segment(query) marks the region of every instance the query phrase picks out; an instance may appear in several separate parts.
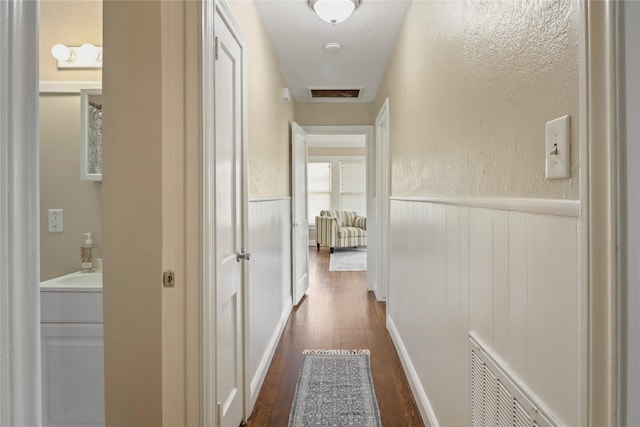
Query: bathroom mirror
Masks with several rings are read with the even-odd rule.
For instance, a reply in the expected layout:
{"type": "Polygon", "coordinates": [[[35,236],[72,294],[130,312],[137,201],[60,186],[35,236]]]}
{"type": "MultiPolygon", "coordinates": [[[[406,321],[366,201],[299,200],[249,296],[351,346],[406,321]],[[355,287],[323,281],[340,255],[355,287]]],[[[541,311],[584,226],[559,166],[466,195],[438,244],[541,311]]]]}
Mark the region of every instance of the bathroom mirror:
{"type": "Polygon", "coordinates": [[[81,172],[80,176],[81,180],[102,181],[102,93],[101,89],[81,89],[80,93],[81,105],[81,141],[80,145],[81,153],[81,172]]]}

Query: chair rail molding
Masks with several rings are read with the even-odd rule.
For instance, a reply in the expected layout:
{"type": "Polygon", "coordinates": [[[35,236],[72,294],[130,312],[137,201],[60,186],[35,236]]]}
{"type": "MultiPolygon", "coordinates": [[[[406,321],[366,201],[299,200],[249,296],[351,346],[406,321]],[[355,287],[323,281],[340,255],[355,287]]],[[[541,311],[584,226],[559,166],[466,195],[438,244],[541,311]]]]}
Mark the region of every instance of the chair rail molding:
{"type": "Polygon", "coordinates": [[[39,293],[39,233],[38,210],[39,203],[38,166],[38,3],[27,0],[0,1],[0,426],[40,426],[42,422],[39,293]]]}

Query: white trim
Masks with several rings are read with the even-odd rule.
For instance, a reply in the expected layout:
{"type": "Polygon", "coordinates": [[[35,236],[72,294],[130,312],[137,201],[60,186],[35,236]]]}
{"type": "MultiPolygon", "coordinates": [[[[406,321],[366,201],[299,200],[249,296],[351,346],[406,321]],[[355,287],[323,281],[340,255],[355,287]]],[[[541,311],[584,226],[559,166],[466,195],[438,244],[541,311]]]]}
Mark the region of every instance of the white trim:
{"type": "Polygon", "coordinates": [[[81,89],[102,89],[102,81],[45,81],[41,80],[39,83],[39,93],[42,94],[57,93],[80,94],[81,89]]]}
{"type": "Polygon", "coordinates": [[[389,199],[393,201],[422,202],[449,205],[481,208],[532,213],[579,218],[581,214],[581,201],[572,200],[536,199],[506,198],[470,198],[448,197],[390,197],[389,199]]]}
{"type": "Polygon", "coordinates": [[[39,229],[39,195],[38,86],[38,3],[24,0],[0,1],[0,426],[42,426],[41,360],[40,356],[39,229]]]}
{"type": "Polygon", "coordinates": [[[329,148],[333,149],[350,148],[357,148],[364,149],[366,146],[366,138],[361,134],[345,134],[347,135],[333,134],[329,135],[325,134],[308,134],[308,148],[329,148]]]}
{"type": "Polygon", "coordinates": [[[376,177],[376,198],[377,202],[376,213],[376,226],[377,233],[376,240],[378,248],[373,255],[375,263],[378,267],[378,274],[376,275],[377,285],[374,291],[377,300],[382,301],[387,300],[387,313],[389,313],[389,304],[388,297],[390,293],[389,272],[389,241],[390,201],[391,189],[389,188],[390,178],[390,131],[389,98],[386,98],[376,117],[375,123],[376,135],[376,177]],[[384,134],[379,130],[384,122],[384,134]]]}
{"type": "Polygon", "coordinates": [[[408,352],[394,323],[390,315],[388,315],[386,324],[388,330],[397,350],[398,354],[411,389],[414,396],[423,421],[426,419],[431,427],[439,427],[435,413],[417,373],[408,354],[408,352]]]}
{"type": "Polygon", "coordinates": [[[309,155],[306,163],[323,163],[335,161],[344,161],[348,163],[366,163],[366,155],[346,156],[341,155],[329,156],[317,156],[309,155]]]}
{"type": "Polygon", "coordinates": [[[262,387],[265,378],[271,363],[281,337],[286,325],[293,306],[290,303],[284,311],[283,311],[277,328],[268,344],[268,350],[264,354],[256,373],[250,383],[250,391],[249,396],[253,396],[250,402],[250,409],[254,406],[259,394],[258,390],[262,387]]]}
{"type": "Polygon", "coordinates": [[[373,126],[367,125],[350,125],[328,126],[318,126],[314,125],[312,126],[301,126],[307,133],[317,135],[329,135],[333,134],[338,135],[364,134],[369,141],[374,131],[373,126]]]}
{"type": "Polygon", "coordinates": [[[585,326],[587,333],[588,362],[586,424],[593,426],[616,425],[617,401],[617,306],[616,302],[618,265],[617,260],[618,243],[617,236],[616,105],[616,22],[617,4],[613,1],[585,2],[585,79],[580,86],[586,122],[584,145],[587,155],[585,163],[580,164],[589,169],[581,178],[585,179],[580,185],[582,191],[586,234],[581,249],[586,251],[584,258],[586,276],[583,282],[588,295],[583,298],[587,303],[585,326]]]}
{"type": "MultiPolygon", "coordinates": [[[[375,148],[374,137],[375,126],[369,125],[346,125],[326,126],[323,125],[319,126],[302,126],[307,133],[318,135],[342,135],[361,134],[365,136],[365,153],[367,176],[366,202],[367,210],[367,216],[370,217],[371,208],[375,207],[376,203],[372,188],[374,184],[372,177],[379,175],[375,170],[378,167],[373,162],[377,157],[372,155],[372,150],[375,148]]],[[[377,281],[371,269],[375,262],[369,262],[367,269],[367,284],[368,290],[373,291],[376,296],[377,281]]],[[[368,218],[368,236],[375,232],[375,223],[368,218]]],[[[373,259],[378,259],[375,255],[375,248],[369,244],[368,247],[369,256],[373,259]]]]}
{"type": "Polygon", "coordinates": [[[102,95],[102,89],[86,89],[82,88],[80,92],[81,122],[80,130],[81,134],[80,151],[80,180],[97,181],[102,181],[102,173],[88,173],[89,166],[88,151],[89,140],[90,102],[89,97],[92,95],[102,95]]]}
{"type": "Polygon", "coordinates": [[[258,203],[265,202],[291,200],[291,196],[275,196],[271,197],[250,197],[248,200],[249,203],[258,203]]]}
{"type": "Polygon", "coordinates": [[[588,56],[588,29],[587,7],[585,1],[580,1],[578,69],[579,107],[578,133],[579,155],[579,162],[580,202],[580,220],[578,224],[578,277],[579,285],[577,291],[578,295],[578,333],[577,337],[578,353],[586,356],[579,359],[578,374],[578,425],[589,425],[589,342],[589,318],[590,314],[589,303],[589,208],[589,180],[588,105],[588,72],[587,68],[588,56]]]}
{"type": "Polygon", "coordinates": [[[217,425],[216,413],[215,362],[215,353],[216,331],[215,314],[212,309],[215,305],[215,267],[211,261],[216,258],[215,253],[215,199],[213,195],[215,191],[215,165],[214,158],[215,148],[214,143],[215,131],[212,121],[208,119],[213,116],[214,110],[214,28],[215,6],[214,1],[202,1],[202,15],[201,48],[202,66],[200,83],[202,96],[201,100],[200,121],[202,127],[201,146],[202,166],[201,184],[202,188],[201,201],[202,210],[200,227],[202,231],[201,250],[201,300],[200,379],[200,426],[204,427],[217,425]]]}

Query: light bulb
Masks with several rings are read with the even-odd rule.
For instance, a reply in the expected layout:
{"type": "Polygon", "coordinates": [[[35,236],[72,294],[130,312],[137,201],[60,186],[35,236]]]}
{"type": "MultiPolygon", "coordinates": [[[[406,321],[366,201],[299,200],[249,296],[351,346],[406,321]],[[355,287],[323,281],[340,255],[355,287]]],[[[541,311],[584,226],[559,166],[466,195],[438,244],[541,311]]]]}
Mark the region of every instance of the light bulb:
{"type": "Polygon", "coordinates": [[[89,61],[93,61],[97,60],[99,53],[98,48],[94,45],[89,43],[85,43],[80,47],[79,52],[79,57],[83,60],[89,61]]]}
{"type": "Polygon", "coordinates": [[[53,57],[59,61],[69,61],[72,57],[72,51],[68,47],[63,44],[56,44],[51,48],[51,52],[53,56],[53,57]]]}
{"type": "Polygon", "coordinates": [[[352,14],[355,9],[355,3],[351,0],[317,0],[313,6],[315,12],[321,19],[332,24],[343,22],[352,14]]]}

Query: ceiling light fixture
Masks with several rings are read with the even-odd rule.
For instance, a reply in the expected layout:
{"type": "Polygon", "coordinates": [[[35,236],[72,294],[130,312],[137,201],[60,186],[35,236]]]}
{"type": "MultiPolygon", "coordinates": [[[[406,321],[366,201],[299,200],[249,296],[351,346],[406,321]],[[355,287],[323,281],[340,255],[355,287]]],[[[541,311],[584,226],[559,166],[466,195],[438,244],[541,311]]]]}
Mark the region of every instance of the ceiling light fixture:
{"type": "Polygon", "coordinates": [[[56,44],[52,47],[51,52],[53,56],[57,61],[57,65],[58,69],[98,69],[102,68],[102,48],[89,43],[86,43],[79,47],[69,47],[63,44],[56,44]]]}
{"type": "Polygon", "coordinates": [[[339,51],[341,48],[342,47],[340,43],[334,42],[328,42],[330,43],[326,43],[325,47],[324,47],[326,51],[330,53],[339,51]]]}
{"type": "Polygon", "coordinates": [[[330,23],[333,25],[344,21],[350,17],[353,12],[360,4],[362,0],[308,0],[308,4],[323,21],[330,23]]]}

